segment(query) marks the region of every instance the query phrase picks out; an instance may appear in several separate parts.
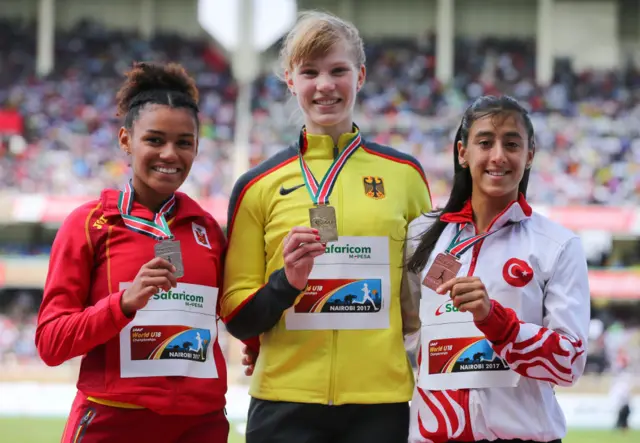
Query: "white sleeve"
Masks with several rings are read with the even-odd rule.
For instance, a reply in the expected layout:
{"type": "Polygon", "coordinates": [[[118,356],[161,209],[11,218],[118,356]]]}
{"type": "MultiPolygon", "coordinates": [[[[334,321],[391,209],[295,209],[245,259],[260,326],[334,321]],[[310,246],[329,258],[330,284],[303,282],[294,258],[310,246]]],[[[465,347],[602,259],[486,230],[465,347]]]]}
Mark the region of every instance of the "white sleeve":
{"type": "Polygon", "coordinates": [[[543,326],[521,322],[514,311],[492,300],[492,310],[486,320],[475,323],[491,343],[494,350],[506,361],[510,368],[524,376],[564,386],[572,386],[582,374],[586,363],[586,352],[590,314],[590,294],[586,259],[579,238],[574,237],[563,246],[554,267],[555,271],[547,283],[544,292],[544,307],[543,326]]]}
{"type": "Polygon", "coordinates": [[[403,333],[406,351],[412,351],[418,347],[419,343],[421,324],[419,312],[421,293],[421,286],[420,275],[409,271],[406,265],[414,253],[420,241],[421,235],[429,228],[432,223],[431,219],[424,215],[412,221],[408,227],[404,253],[403,270],[400,295],[403,324],[403,333]]]}

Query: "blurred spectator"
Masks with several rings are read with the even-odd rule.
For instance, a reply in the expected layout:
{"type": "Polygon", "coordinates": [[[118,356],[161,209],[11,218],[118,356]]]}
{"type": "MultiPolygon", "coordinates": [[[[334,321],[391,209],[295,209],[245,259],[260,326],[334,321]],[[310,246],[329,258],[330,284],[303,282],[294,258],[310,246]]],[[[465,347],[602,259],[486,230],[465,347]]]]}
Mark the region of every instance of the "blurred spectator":
{"type": "Polygon", "coordinates": [[[37,358],[37,352],[34,341],[36,324],[36,311],[37,307],[31,294],[27,293],[19,293],[12,297],[12,301],[4,308],[0,312],[0,364],[25,363],[33,360],[37,358]]]}

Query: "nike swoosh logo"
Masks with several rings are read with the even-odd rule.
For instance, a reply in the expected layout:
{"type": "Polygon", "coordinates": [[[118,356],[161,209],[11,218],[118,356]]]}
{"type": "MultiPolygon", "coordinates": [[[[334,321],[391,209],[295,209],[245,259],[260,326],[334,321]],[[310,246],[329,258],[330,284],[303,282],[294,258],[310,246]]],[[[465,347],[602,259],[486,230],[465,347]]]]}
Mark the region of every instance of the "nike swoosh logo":
{"type": "Polygon", "coordinates": [[[299,184],[301,185],[297,185],[290,188],[284,188],[284,186],[282,184],[279,191],[280,195],[284,196],[289,194],[298,189],[306,185],[303,184],[299,184]]]}

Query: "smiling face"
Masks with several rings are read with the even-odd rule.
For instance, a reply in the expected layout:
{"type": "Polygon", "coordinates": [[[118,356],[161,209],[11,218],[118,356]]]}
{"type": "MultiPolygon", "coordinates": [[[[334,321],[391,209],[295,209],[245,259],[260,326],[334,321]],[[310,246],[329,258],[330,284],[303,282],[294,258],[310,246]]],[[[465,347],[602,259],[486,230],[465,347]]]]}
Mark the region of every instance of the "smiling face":
{"type": "Polygon", "coordinates": [[[522,118],[519,114],[512,112],[505,112],[499,114],[487,115],[476,120],[470,127],[467,145],[463,146],[462,142],[458,142],[459,160],[461,164],[467,164],[472,178],[473,186],[472,195],[508,201],[516,200],[518,195],[518,188],[526,168],[530,167],[534,156],[534,149],[529,144],[529,137],[522,118]]]}
{"type": "Polygon", "coordinates": [[[356,66],[353,56],[344,43],[338,43],[325,55],[296,65],[292,71],[285,71],[285,76],[289,89],[296,97],[299,105],[305,116],[305,123],[308,133],[329,133],[336,132],[340,133],[351,132],[353,117],[353,111],[356,95],[365,80],[365,65],[356,66]]]}
{"type": "Polygon", "coordinates": [[[174,108],[165,105],[149,104],[141,110],[131,129],[121,128],[119,135],[120,148],[132,156],[133,185],[140,202],[149,207],[159,205],[178,189],[185,181],[190,171],[197,152],[197,124],[193,111],[187,108],[174,108]]]}

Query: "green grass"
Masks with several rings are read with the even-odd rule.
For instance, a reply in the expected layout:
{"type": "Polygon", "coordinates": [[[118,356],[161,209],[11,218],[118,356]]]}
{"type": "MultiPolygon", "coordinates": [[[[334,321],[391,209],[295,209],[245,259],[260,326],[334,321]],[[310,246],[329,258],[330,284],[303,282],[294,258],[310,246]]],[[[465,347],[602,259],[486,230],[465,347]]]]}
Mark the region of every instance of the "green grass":
{"type": "Polygon", "coordinates": [[[569,432],[566,438],[562,439],[563,443],[636,443],[640,441],[640,431],[636,430],[630,431],[626,434],[613,431],[587,430],[575,430],[569,432]]]}
{"type": "MultiPolygon", "coordinates": [[[[55,419],[21,418],[0,418],[0,442],[5,443],[59,443],[65,420],[55,419]]],[[[599,431],[575,430],[570,432],[562,443],[635,443],[640,442],[640,431],[630,431],[627,435],[609,431],[599,431]]],[[[244,437],[236,432],[232,423],[229,443],[244,443],[244,437]]]]}
{"type": "MultiPolygon", "coordinates": [[[[61,438],[65,423],[65,420],[58,419],[32,418],[0,418],[0,441],[3,443],[59,443],[61,438]]],[[[244,437],[236,432],[232,423],[228,443],[244,443],[244,437]]]]}

